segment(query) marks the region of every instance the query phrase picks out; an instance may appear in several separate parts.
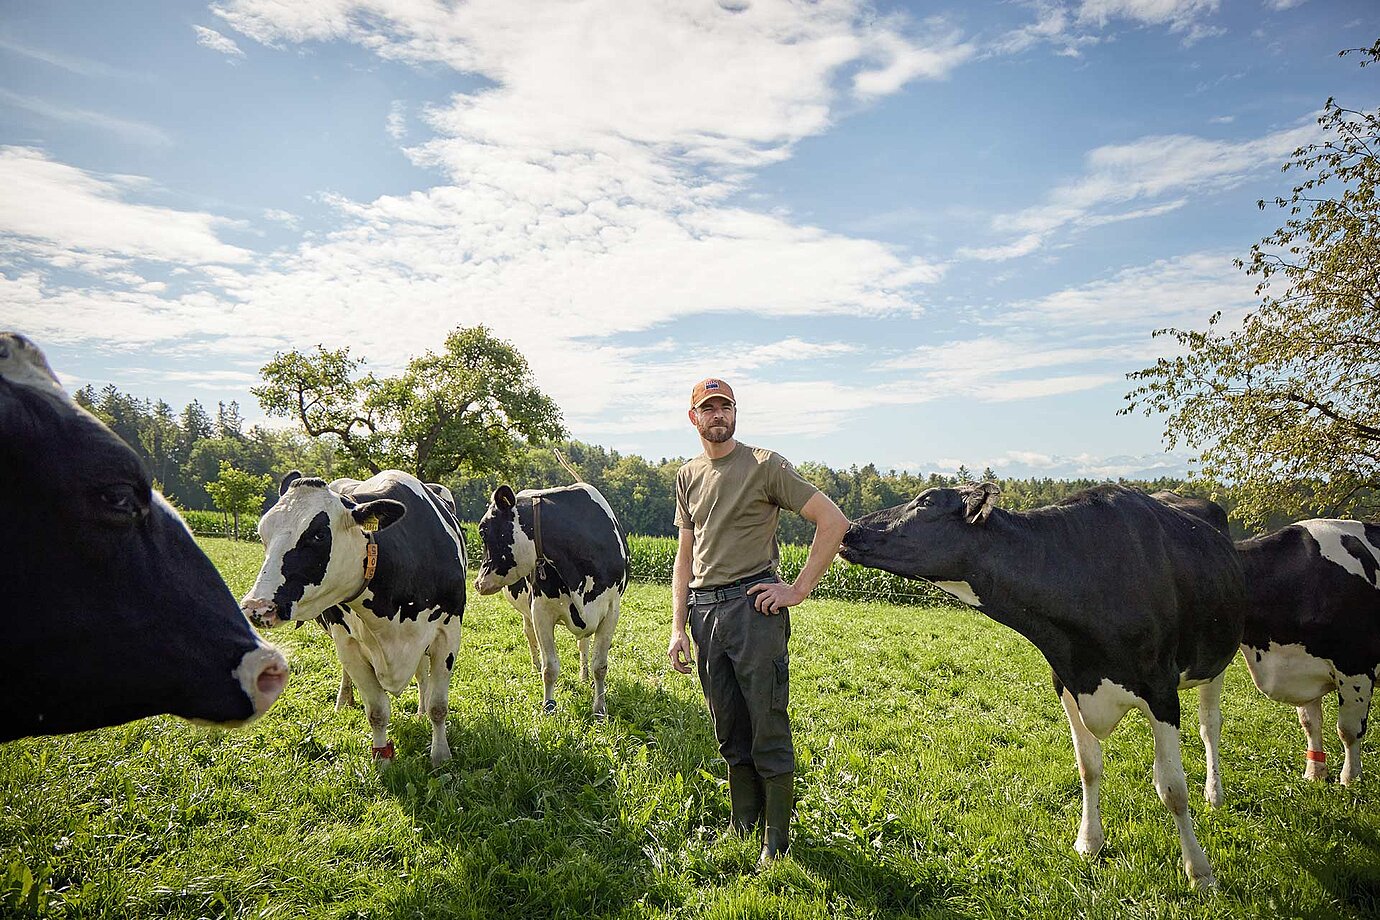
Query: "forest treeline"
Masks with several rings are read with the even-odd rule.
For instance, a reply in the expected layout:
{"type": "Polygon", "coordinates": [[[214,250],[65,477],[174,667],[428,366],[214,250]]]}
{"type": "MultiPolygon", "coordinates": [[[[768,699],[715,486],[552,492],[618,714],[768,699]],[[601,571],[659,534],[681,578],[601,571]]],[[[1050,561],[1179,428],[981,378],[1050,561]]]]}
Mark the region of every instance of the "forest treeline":
{"type": "MultiPolygon", "coordinates": [[[[218,402],[213,412],[195,400],[177,412],[166,401],[141,399],[112,387],[84,387],[75,394],[77,401],[102,419],[143,458],[163,493],[182,509],[209,510],[215,507],[205,485],[217,478],[222,460],[247,473],[270,475],[274,484],[290,468],[329,479],[345,476],[367,478],[369,474],[327,438],[315,439],[300,431],[246,425],[237,402],[218,402]]],[[[444,480],[454,494],[462,520],[478,520],[496,486],[505,482],[516,488],[541,488],[566,484],[572,479],[557,461],[553,447],[559,447],[576,469],[605,495],[630,534],[674,536],[674,478],[685,457],[650,459],[577,441],[564,441],[557,445],[528,446],[519,452],[508,475],[444,480]]],[[[829,495],[850,518],[906,501],[927,487],[951,486],[968,479],[996,480],[1002,488],[1001,507],[1023,511],[1052,503],[1107,480],[1002,477],[990,468],[977,473],[961,468],[948,475],[881,470],[871,464],[838,470],[817,462],[800,461],[799,472],[829,495]]],[[[1165,476],[1154,480],[1119,480],[1124,484],[1151,491],[1166,489],[1213,498],[1231,510],[1231,490],[1165,476]]],[[[782,515],[781,536],[785,542],[808,543],[813,529],[797,515],[782,515]]],[[[271,487],[263,494],[265,508],[277,496],[271,487]]],[[[1289,521],[1281,517],[1271,521],[1271,529],[1289,521]]],[[[1245,535],[1233,521],[1238,537],[1245,535]]]]}

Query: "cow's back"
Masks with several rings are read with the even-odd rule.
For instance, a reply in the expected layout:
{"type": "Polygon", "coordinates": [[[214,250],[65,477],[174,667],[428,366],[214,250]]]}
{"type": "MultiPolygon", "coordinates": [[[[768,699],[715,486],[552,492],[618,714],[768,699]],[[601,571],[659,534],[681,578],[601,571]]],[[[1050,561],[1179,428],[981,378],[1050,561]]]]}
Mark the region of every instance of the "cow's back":
{"type": "Polygon", "coordinates": [[[1245,615],[1246,597],[1242,568],[1230,540],[1202,520],[1164,504],[1139,491],[1118,486],[1105,486],[1085,491],[1061,503],[1029,513],[1028,519],[1040,522],[1039,530],[1051,553],[1064,546],[1069,558],[1053,563],[1053,571],[1045,578],[1065,605],[1097,618],[1102,640],[1110,649],[1131,650],[1131,654],[1169,657],[1189,681],[1215,676],[1229,662],[1240,640],[1245,615]]]}

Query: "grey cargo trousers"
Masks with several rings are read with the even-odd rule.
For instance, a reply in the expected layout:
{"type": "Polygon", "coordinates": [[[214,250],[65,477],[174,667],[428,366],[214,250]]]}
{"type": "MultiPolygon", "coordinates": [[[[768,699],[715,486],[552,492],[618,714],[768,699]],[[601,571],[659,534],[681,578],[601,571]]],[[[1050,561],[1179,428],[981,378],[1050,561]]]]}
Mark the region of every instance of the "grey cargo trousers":
{"type": "Polygon", "coordinates": [[[787,707],[789,702],[788,643],[790,632],[789,610],[783,609],[773,615],[760,614],[753,606],[753,597],[745,595],[713,601],[711,592],[691,590],[688,622],[697,650],[698,673],[712,719],[721,755],[730,766],[751,765],[765,779],[795,772],[794,753],[787,707]]]}

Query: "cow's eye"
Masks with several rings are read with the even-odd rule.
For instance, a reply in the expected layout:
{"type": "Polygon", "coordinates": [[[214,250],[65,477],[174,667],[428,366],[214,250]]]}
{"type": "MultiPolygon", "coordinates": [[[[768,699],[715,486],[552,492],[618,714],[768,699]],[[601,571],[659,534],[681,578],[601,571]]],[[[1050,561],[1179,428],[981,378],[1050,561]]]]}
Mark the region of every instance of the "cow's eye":
{"type": "Polygon", "coordinates": [[[103,487],[98,493],[102,511],[108,519],[115,523],[124,523],[131,522],[141,514],[142,508],[133,486],[126,484],[103,487]]]}
{"type": "Polygon", "coordinates": [[[311,536],[312,543],[321,543],[325,541],[327,537],[325,530],[315,530],[311,536]]]}

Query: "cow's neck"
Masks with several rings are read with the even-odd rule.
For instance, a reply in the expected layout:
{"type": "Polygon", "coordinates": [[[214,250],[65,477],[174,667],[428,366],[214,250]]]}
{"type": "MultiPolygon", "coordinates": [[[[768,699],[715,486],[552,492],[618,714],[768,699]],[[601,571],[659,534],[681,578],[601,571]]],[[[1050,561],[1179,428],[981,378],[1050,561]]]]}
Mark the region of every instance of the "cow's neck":
{"type": "Polygon", "coordinates": [[[977,550],[979,556],[961,567],[966,574],[960,579],[968,584],[981,604],[974,609],[1015,630],[1032,642],[1056,668],[1068,655],[1071,623],[1064,611],[1068,608],[1055,596],[1068,585],[1068,562],[1062,564],[1051,548],[1060,545],[1050,521],[1042,517],[1005,512],[997,509],[983,525],[986,537],[977,550]],[[999,568],[990,563],[993,558],[1009,560],[999,568]],[[1061,611],[1059,616],[1052,616],[1050,611],[1061,611]]]}

